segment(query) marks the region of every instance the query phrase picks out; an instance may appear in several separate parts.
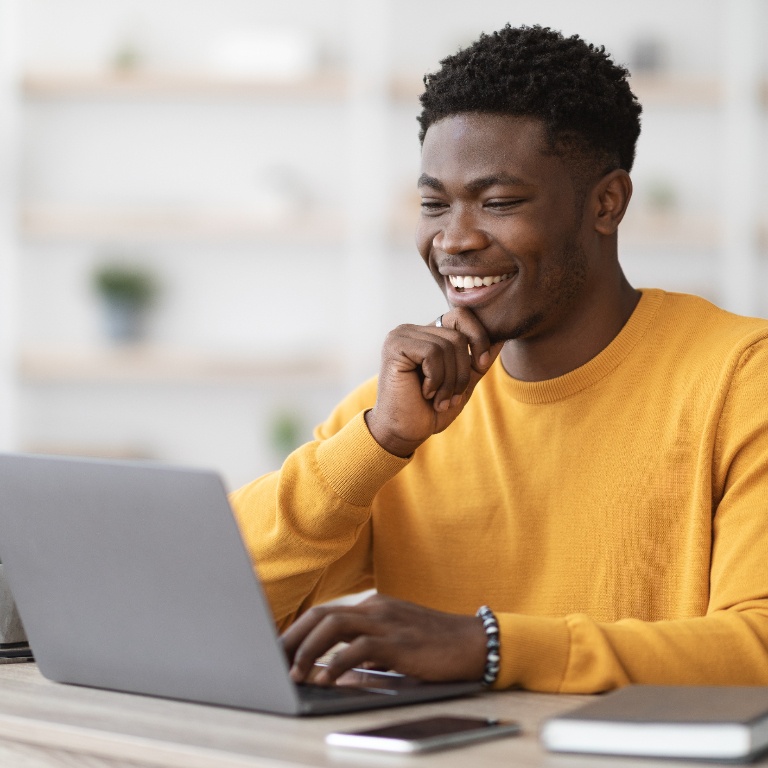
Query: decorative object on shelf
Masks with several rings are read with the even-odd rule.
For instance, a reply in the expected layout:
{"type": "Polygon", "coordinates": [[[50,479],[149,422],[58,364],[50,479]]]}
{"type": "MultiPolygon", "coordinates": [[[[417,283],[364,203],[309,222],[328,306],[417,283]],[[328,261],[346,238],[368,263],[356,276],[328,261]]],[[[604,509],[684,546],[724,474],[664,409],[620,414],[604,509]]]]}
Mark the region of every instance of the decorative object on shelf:
{"type": "Polygon", "coordinates": [[[286,81],[307,78],[315,74],[319,66],[319,48],[312,34],[301,29],[288,27],[265,28],[236,30],[222,35],[214,41],[209,50],[209,66],[215,75],[236,79],[251,78],[286,81]]]}
{"type": "Polygon", "coordinates": [[[269,433],[271,445],[275,453],[279,456],[281,461],[302,444],[302,437],[303,427],[302,420],[295,410],[285,408],[275,412],[272,418],[269,433]]]}
{"type": "Polygon", "coordinates": [[[678,193],[674,183],[667,179],[662,177],[657,177],[649,180],[646,185],[644,198],[647,206],[652,213],[663,214],[668,214],[674,212],[678,206],[678,193]]]}
{"type": "Polygon", "coordinates": [[[0,562],[0,647],[24,643],[27,639],[15,602],[5,577],[4,566],[0,562]]]}
{"type": "Polygon", "coordinates": [[[142,55],[139,49],[129,40],[125,40],[114,53],[111,62],[111,67],[114,72],[120,75],[130,75],[139,70],[142,62],[142,55]]]}
{"type": "Polygon", "coordinates": [[[145,36],[143,26],[138,20],[134,20],[122,33],[112,54],[109,62],[111,71],[120,76],[134,75],[144,67],[147,57],[144,41],[145,36]]]}
{"type": "Polygon", "coordinates": [[[630,57],[629,68],[634,75],[645,74],[657,74],[665,68],[665,48],[661,39],[652,35],[646,35],[637,38],[632,45],[630,57]]]}
{"type": "Polygon", "coordinates": [[[119,343],[128,343],[142,341],[146,331],[146,316],[159,291],[159,285],[153,273],[143,267],[110,262],[97,267],[93,275],[93,285],[102,300],[105,313],[106,331],[110,340],[119,343]]]}

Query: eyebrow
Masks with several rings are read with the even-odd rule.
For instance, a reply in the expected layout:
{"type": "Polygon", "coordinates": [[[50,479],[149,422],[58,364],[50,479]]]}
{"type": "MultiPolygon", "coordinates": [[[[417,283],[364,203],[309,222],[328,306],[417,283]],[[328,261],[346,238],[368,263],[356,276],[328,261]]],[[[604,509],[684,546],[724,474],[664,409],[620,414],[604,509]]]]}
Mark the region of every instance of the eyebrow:
{"type": "MultiPolygon", "coordinates": [[[[469,192],[477,192],[490,187],[498,185],[505,186],[513,186],[526,185],[526,183],[520,178],[510,174],[495,174],[490,176],[478,178],[466,184],[465,187],[469,192]]],[[[445,186],[441,181],[425,173],[419,177],[417,187],[428,187],[441,192],[445,192],[445,186]]]]}

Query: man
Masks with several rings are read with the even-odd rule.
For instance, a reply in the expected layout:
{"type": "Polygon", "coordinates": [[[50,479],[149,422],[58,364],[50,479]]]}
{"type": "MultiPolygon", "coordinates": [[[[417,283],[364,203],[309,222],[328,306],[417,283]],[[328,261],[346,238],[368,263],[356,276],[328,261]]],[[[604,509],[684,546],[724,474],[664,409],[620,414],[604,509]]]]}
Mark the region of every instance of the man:
{"type": "Polygon", "coordinates": [[[422,213],[416,236],[420,254],[447,298],[449,310],[433,325],[401,325],[384,342],[380,375],[350,395],[281,469],[232,495],[244,537],[263,580],[297,681],[305,680],[314,661],[342,640],[347,643],[319,679],[329,683],[353,665],[378,665],[432,680],[481,679],[497,687],[519,686],[539,691],[598,692],[628,683],[768,684],[768,322],[731,315],[698,298],[630,287],[618,262],[617,231],[632,193],[630,177],[641,110],[626,81],[627,71],[613,64],[603,50],[544,28],[506,28],[445,59],[422,95],[422,213]],[[374,586],[378,596],[356,606],[316,606],[327,599],[374,586]]]}

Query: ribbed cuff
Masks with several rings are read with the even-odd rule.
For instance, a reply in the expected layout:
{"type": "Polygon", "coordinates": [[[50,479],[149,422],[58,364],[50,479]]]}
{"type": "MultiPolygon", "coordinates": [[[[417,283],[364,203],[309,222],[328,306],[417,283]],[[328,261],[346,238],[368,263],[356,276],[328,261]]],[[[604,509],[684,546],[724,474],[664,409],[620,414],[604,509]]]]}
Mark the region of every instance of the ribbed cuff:
{"type": "Polygon", "coordinates": [[[570,644],[570,635],[565,619],[514,614],[498,613],[497,617],[501,640],[501,666],[494,688],[501,689],[517,686],[528,690],[546,692],[559,692],[567,667],[570,644]]]}
{"type": "Polygon", "coordinates": [[[408,464],[410,460],[397,457],[383,449],[371,435],[366,424],[363,411],[353,418],[337,433],[321,443],[317,449],[316,458],[319,469],[325,479],[339,497],[351,504],[358,506],[369,506],[382,486],[408,464]]]}

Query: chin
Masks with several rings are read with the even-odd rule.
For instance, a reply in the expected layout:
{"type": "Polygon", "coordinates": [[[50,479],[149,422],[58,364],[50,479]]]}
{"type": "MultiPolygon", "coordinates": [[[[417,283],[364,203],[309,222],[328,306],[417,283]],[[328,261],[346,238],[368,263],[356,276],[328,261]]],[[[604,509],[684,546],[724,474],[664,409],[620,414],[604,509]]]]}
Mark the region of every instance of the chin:
{"type": "Polygon", "coordinates": [[[478,317],[485,327],[492,344],[525,338],[535,335],[536,329],[539,328],[544,318],[541,314],[537,313],[516,320],[507,318],[506,322],[485,322],[480,313],[478,313],[478,317]]]}

